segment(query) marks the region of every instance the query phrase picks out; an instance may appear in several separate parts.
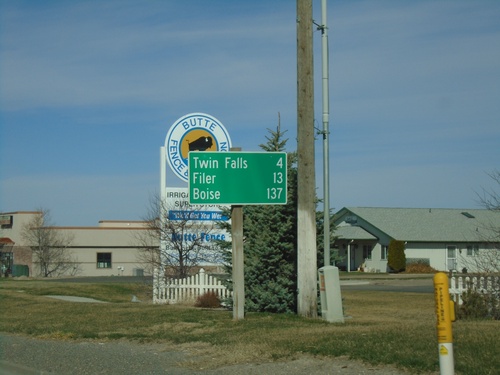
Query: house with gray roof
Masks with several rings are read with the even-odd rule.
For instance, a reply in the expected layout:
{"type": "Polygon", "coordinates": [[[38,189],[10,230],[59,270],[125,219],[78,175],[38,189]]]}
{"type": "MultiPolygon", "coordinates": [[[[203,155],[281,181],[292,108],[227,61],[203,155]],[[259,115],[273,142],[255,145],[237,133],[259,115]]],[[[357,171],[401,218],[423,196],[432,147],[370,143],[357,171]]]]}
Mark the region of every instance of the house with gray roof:
{"type": "Polygon", "coordinates": [[[336,265],[348,271],[361,270],[371,272],[389,272],[387,265],[388,248],[391,240],[405,241],[405,253],[408,264],[412,262],[423,262],[440,271],[456,270],[474,272],[474,257],[478,257],[485,251],[499,251],[500,212],[481,209],[391,208],[357,207],[345,207],[336,213],[333,222],[336,226],[334,246],[338,249],[341,260],[336,265]]]}

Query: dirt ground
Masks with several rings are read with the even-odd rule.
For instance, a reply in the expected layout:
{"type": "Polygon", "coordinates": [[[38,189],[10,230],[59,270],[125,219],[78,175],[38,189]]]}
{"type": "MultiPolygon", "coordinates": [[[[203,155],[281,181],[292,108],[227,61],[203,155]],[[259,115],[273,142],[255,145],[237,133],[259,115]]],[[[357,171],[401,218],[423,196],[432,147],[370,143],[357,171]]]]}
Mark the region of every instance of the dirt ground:
{"type": "Polygon", "coordinates": [[[357,374],[390,375],[403,375],[409,373],[391,366],[372,366],[343,357],[337,358],[319,358],[305,355],[291,360],[262,363],[247,363],[210,369],[210,358],[205,355],[198,356],[196,349],[192,350],[187,346],[179,350],[160,344],[141,344],[124,341],[103,342],[89,341],[76,342],[68,341],[42,340],[21,336],[0,334],[0,375],[67,374],[91,375],[100,374],[111,375],[134,374],[211,375],[271,375],[334,374],[353,375],[357,374]]]}

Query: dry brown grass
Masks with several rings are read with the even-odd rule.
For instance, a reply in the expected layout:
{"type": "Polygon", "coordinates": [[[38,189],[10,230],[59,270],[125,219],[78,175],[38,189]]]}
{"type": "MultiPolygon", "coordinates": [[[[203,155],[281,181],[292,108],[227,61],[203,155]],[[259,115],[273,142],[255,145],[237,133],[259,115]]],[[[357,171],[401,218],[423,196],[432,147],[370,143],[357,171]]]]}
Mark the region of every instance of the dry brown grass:
{"type": "MultiPolygon", "coordinates": [[[[192,355],[191,367],[196,368],[216,367],[241,363],[269,361],[294,358],[303,354],[328,357],[348,357],[365,361],[372,364],[393,364],[411,371],[423,373],[436,372],[438,364],[434,298],[433,294],[350,291],[343,292],[345,314],[348,318],[344,324],[330,324],[318,319],[305,319],[293,315],[248,313],[243,321],[233,321],[231,311],[193,308],[189,306],[163,305],[129,302],[132,294],[140,296],[140,286],[126,285],[107,285],[63,284],[40,281],[30,282],[0,282],[3,315],[0,321],[0,331],[61,340],[112,340],[121,339],[160,343],[167,350],[188,350],[192,355]],[[73,303],[46,298],[46,294],[64,294],[68,293],[113,302],[106,304],[73,303]]],[[[493,374],[500,367],[499,358],[495,351],[500,333],[499,321],[471,322],[459,321],[454,324],[457,373],[493,374]]]]}

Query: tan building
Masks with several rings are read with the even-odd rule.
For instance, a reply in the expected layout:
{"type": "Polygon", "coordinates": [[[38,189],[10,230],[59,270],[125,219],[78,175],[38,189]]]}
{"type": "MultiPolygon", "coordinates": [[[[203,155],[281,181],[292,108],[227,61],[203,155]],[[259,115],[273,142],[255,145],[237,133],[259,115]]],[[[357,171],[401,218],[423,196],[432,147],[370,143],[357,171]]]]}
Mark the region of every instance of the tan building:
{"type": "MultiPolygon", "coordinates": [[[[141,262],[139,255],[140,242],[137,235],[146,230],[145,223],[140,221],[100,221],[97,227],[55,227],[51,228],[72,239],[68,247],[74,265],[67,271],[67,275],[96,276],[109,276],[113,275],[140,276],[147,272],[147,266],[141,262]]],[[[9,212],[0,214],[0,253],[2,264],[2,275],[9,271],[13,276],[19,276],[28,272],[30,276],[37,276],[41,273],[39,267],[34,263],[31,250],[27,247],[22,238],[22,230],[39,212],[9,212]]]]}

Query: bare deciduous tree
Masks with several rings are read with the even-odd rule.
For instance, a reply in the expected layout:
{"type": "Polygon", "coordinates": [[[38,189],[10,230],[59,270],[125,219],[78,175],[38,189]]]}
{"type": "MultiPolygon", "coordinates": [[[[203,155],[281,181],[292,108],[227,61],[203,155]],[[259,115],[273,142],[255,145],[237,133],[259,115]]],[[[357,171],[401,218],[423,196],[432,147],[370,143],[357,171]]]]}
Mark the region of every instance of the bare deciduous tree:
{"type": "Polygon", "coordinates": [[[479,205],[493,213],[493,218],[488,221],[482,222],[478,232],[479,239],[486,244],[484,249],[470,249],[472,256],[463,257],[463,261],[466,267],[477,272],[488,274],[500,272],[500,227],[499,223],[500,213],[500,171],[496,170],[488,174],[496,185],[497,191],[495,188],[489,189],[483,188],[480,193],[477,193],[478,201],[479,205]]]}
{"type": "Polygon", "coordinates": [[[139,252],[138,261],[145,265],[146,272],[152,272],[155,268],[164,269],[167,277],[182,278],[189,276],[194,268],[203,263],[220,263],[221,253],[217,243],[218,239],[225,239],[220,232],[215,233],[216,225],[212,220],[202,220],[199,216],[204,212],[198,207],[190,206],[180,211],[169,206],[161,201],[160,197],[154,196],[151,200],[147,215],[144,219],[146,223],[146,228],[138,233],[137,238],[139,252]],[[163,241],[163,250],[161,245],[163,241]],[[163,220],[159,219],[163,216],[163,220]]]}
{"type": "MultiPolygon", "coordinates": [[[[500,192],[493,189],[488,190],[483,188],[481,192],[477,194],[479,204],[483,207],[491,211],[496,211],[500,213],[500,192]]],[[[496,170],[488,174],[491,179],[496,183],[496,187],[500,189],[500,171],[496,170]]],[[[497,232],[500,231],[500,228],[496,228],[497,232]]]]}
{"type": "Polygon", "coordinates": [[[73,240],[72,236],[57,230],[52,223],[50,216],[50,211],[47,209],[38,209],[36,214],[22,229],[21,235],[25,245],[32,249],[34,263],[38,265],[39,269],[39,274],[44,277],[57,276],[64,274],[71,273],[78,268],[68,248],[71,244],[73,240]]]}

